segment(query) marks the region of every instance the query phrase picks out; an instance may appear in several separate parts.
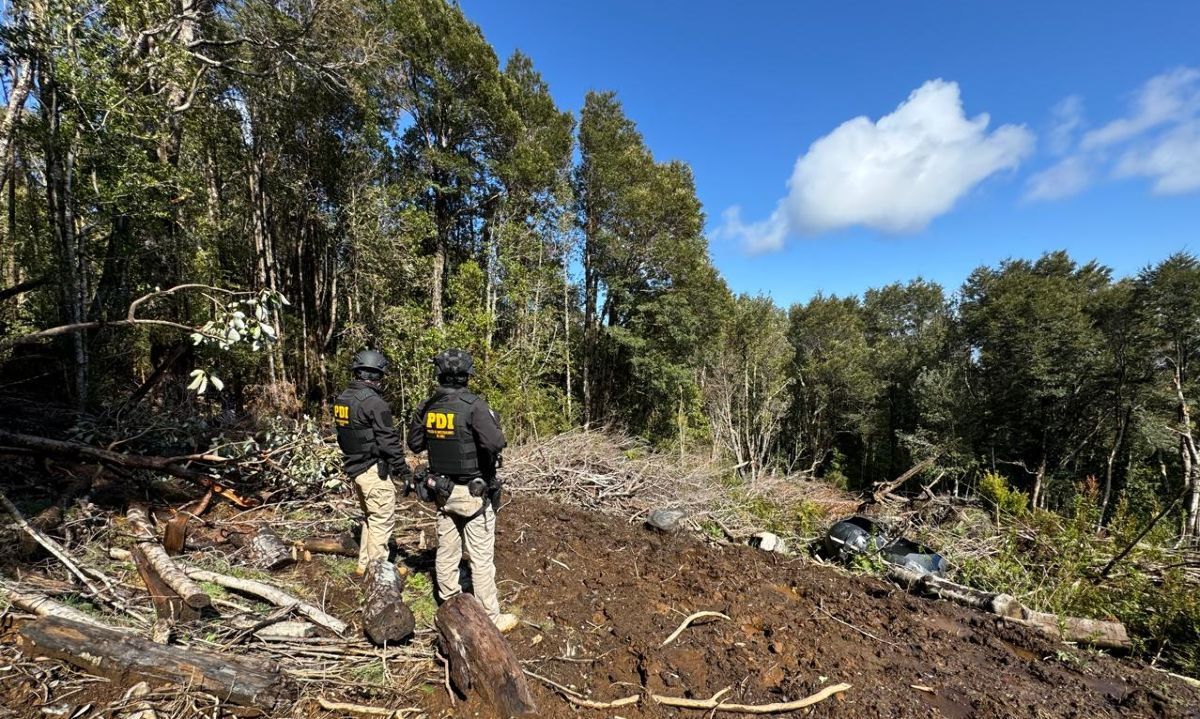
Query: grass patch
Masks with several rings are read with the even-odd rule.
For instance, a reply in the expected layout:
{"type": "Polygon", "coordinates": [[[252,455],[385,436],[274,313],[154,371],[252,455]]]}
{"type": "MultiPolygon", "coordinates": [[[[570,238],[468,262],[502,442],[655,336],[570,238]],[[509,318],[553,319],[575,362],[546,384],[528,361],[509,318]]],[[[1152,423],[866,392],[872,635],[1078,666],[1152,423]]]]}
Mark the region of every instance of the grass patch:
{"type": "Polygon", "coordinates": [[[418,628],[431,628],[437,611],[437,607],[434,597],[432,581],[428,575],[423,573],[410,573],[402,598],[412,611],[418,628]]]}

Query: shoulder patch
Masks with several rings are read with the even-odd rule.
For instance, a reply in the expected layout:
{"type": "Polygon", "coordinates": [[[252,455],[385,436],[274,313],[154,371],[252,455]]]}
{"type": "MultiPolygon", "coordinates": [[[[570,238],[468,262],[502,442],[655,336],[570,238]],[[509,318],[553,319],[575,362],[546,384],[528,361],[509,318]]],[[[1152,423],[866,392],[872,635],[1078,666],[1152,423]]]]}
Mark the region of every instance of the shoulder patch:
{"type": "Polygon", "coordinates": [[[476,402],[479,398],[478,396],[468,391],[465,391],[460,394],[460,398],[467,404],[472,404],[476,402]]]}

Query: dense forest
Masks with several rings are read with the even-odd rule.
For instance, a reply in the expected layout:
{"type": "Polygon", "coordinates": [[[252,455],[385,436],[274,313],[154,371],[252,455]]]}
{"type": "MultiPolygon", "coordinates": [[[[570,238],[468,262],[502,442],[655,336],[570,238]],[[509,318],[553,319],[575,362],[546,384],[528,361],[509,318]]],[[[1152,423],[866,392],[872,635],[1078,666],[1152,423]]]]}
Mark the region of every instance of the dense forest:
{"type": "Polygon", "coordinates": [[[1189,413],[1200,386],[1200,260],[1180,253],[1127,278],[1059,252],[979,268],[957,289],[918,280],[869,290],[861,297],[818,296],[790,308],[730,291],[708,259],[704,213],[687,163],[655,157],[614,92],[591,91],[577,115],[560,107],[530,58],[517,52],[503,61],[457,6],[442,0],[17,0],[8,5],[0,38],[6,106],[0,124],[0,390],[71,408],[77,428],[161,423],[166,416],[190,416],[210,427],[252,423],[267,415],[316,416],[346,377],[347,357],[366,345],[383,349],[395,363],[387,388],[399,415],[407,415],[430,382],[429,358],[440,348],[462,345],[478,358],[478,382],[517,441],[582,425],[620,427],[666,450],[720,456],[752,483],[765,473],[805,472],[853,489],[894,477],[925,460],[940,489],[966,495],[986,474],[1002,475],[1036,507],[1068,509],[1082,491],[1095,495],[1103,524],[1118,511],[1146,519],[1165,509],[1182,537],[1200,536],[1200,467],[1189,413]]]}

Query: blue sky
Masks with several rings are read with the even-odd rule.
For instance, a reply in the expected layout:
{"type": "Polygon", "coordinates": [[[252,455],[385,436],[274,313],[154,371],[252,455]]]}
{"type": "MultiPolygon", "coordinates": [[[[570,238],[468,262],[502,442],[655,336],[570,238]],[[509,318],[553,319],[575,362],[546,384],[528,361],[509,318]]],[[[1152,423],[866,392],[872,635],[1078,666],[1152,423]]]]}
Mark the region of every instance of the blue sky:
{"type": "Polygon", "coordinates": [[[769,294],[783,304],[804,300],[818,292],[846,294],[923,275],[954,290],[976,265],[1063,248],[1080,260],[1097,259],[1125,275],[1181,249],[1200,251],[1200,2],[973,2],[735,3],[689,0],[576,2],[560,0],[462,0],[462,6],[504,58],[517,47],[531,56],[561,105],[577,112],[588,89],[615,89],[658,158],[690,162],[708,216],[712,257],[734,291],[769,294]]]}

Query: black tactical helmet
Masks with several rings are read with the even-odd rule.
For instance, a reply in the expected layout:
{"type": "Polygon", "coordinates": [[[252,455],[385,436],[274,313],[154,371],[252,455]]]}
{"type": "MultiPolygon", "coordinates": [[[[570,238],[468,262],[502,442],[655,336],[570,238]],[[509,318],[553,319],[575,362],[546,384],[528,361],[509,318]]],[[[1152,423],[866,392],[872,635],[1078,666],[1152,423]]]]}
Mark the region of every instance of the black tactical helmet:
{"type": "Polygon", "coordinates": [[[371,349],[367,349],[359,352],[353,356],[350,368],[352,372],[362,369],[375,370],[382,374],[386,372],[391,364],[383,353],[377,350],[371,349]]]}
{"type": "Polygon", "coordinates": [[[443,351],[432,359],[439,376],[467,376],[474,375],[473,360],[469,352],[461,349],[454,348],[443,351]]]}

